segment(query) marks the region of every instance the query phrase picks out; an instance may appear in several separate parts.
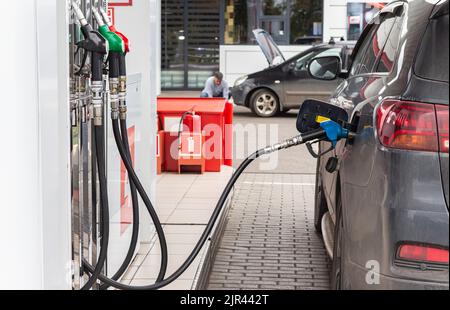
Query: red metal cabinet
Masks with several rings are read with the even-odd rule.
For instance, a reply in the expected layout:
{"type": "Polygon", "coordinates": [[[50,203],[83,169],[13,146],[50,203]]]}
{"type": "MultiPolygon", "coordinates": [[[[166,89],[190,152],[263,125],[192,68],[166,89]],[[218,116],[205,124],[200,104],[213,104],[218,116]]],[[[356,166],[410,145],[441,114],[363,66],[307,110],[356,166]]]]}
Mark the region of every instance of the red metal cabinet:
{"type": "Polygon", "coordinates": [[[218,98],[158,98],[158,113],[164,134],[165,160],[164,171],[173,172],[178,172],[179,168],[178,158],[178,136],[179,122],[184,112],[193,111],[201,117],[202,133],[204,137],[203,152],[205,159],[205,164],[206,172],[220,172],[222,165],[232,166],[233,142],[233,105],[224,99],[218,98]]]}

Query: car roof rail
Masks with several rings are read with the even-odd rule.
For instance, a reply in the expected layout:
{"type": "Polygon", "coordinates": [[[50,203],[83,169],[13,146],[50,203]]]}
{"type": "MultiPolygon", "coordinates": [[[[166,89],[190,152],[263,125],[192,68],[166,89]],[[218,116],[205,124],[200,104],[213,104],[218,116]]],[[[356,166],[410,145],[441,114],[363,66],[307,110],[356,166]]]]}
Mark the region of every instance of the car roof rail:
{"type": "Polygon", "coordinates": [[[334,45],[336,44],[335,38],[336,39],[338,38],[340,42],[344,42],[345,40],[346,39],[342,36],[332,36],[330,39],[329,43],[327,44],[334,45]]]}
{"type": "Polygon", "coordinates": [[[448,15],[449,13],[449,0],[443,0],[436,5],[436,9],[432,14],[430,18],[431,19],[435,19],[445,15],[448,15]]]}
{"type": "Polygon", "coordinates": [[[387,5],[380,11],[380,15],[389,14],[391,14],[395,16],[400,16],[403,12],[404,7],[405,3],[404,1],[396,1],[398,2],[393,2],[387,5]]]}

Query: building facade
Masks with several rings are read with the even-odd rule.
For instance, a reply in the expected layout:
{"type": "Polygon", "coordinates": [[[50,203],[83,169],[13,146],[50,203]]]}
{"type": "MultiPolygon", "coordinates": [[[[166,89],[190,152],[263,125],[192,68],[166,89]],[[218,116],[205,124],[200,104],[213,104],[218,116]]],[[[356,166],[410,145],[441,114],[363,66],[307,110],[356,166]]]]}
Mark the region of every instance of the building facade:
{"type": "Polygon", "coordinates": [[[264,29],[271,34],[277,44],[291,56],[316,43],[334,39],[357,40],[373,14],[383,6],[385,2],[377,2],[365,0],[211,0],[162,0],[162,62],[161,83],[162,89],[200,89],[206,80],[214,71],[222,70],[231,84],[242,74],[249,74],[248,70],[260,69],[267,64],[263,58],[255,55],[258,51],[252,31],[258,28],[264,29]],[[240,68],[240,72],[229,72],[230,67],[240,68]],[[251,59],[249,63],[242,63],[246,59],[251,59]]]}

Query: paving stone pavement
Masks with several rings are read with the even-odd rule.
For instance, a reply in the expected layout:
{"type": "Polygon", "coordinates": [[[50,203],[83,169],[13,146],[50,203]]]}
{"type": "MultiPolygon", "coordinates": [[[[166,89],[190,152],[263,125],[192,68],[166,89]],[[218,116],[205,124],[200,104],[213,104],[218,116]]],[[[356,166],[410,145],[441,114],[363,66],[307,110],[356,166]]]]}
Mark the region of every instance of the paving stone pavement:
{"type": "Polygon", "coordinates": [[[315,175],[277,174],[245,174],[237,186],[233,204],[229,213],[228,219],[212,270],[210,275],[208,289],[215,290],[245,290],[249,289],[278,290],[324,290],[329,289],[329,277],[330,263],[321,239],[315,232],[313,221],[314,214],[313,203],[315,175]]]}

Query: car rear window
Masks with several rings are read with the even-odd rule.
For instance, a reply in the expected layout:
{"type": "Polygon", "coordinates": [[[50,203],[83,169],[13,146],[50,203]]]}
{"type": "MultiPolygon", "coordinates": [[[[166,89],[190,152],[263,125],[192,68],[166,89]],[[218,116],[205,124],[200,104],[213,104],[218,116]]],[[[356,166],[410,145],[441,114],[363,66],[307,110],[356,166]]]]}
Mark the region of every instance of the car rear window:
{"type": "Polygon", "coordinates": [[[431,20],[429,24],[418,55],[415,68],[415,72],[417,76],[427,79],[449,82],[449,15],[447,14],[438,17],[431,20]]]}

